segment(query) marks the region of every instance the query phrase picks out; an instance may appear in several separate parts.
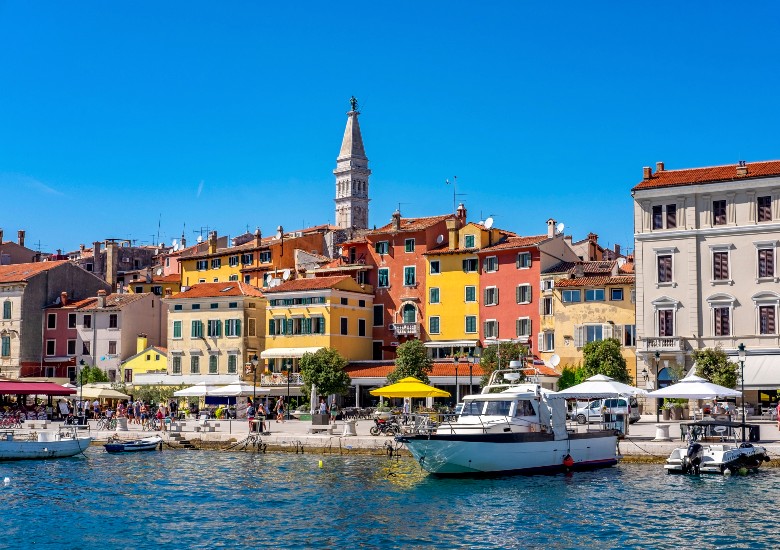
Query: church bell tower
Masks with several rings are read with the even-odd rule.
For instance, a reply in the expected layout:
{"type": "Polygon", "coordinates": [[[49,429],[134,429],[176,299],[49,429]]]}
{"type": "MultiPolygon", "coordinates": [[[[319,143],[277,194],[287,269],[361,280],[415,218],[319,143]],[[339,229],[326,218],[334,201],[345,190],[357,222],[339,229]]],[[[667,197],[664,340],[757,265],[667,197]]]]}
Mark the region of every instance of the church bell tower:
{"type": "Polygon", "coordinates": [[[336,168],[333,172],[336,178],[335,218],[337,227],[344,229],[364,229],[368,228],[369,177],[371,173],[365,153],[358,118],[359,114],[357,101],[354,96],[350,99],[351,109],[347,114],[348,118],[336,168]]]}

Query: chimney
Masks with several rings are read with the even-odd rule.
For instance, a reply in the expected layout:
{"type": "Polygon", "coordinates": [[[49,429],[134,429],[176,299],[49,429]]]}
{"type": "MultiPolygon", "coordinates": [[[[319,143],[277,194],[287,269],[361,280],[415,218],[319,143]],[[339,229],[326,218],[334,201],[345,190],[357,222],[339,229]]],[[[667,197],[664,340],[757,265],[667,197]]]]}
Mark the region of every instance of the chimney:
{"type": "Polygon", "coordinates": [[[166,288],[165,291],[165,296],[167,297],[171,297],[172,295],[172,289],[170,288],[166,288]]]}
{"type": "Polygon", "coordinates": [[[118,251],[116,242],[108,242],[106,248],[106,260],[105,279],[111,286],[112,291],[116,290],[117,275],[118,267],[118,251]]]}
{"type": "Polygon", "coordinates": [[[67,292],[63,291],[62,291],[60,295],[60,299],[62,307],[63,306],[67,306],[68,304],[68,296],[67,292]]]}
{"type": "Polygon", "coordinates": [[[260,232],[259,226],[254,233],[255,245],[257,247],[259,247],[261,243],[262,237],[261,230],[260,232]]]}
{"type": "Polygon", "coordinates": [[[575,266],[574,271],[574,278],[580,278],[584,276],[584,267],[582,263],[578,262],[575,266]]]}
{"type": "Polygon", "coordinates": [[[656,162],[656,173],[664,171],[664,162],[656,162]]]}
{"type": "Polygon", "coordinates": [[[186,247],[186,240],[184,236],[182,236],[180,240],[180,249],[182,249],[186,247]]]}
{"type": "Polygon", "coordinates": [[[24,246],[25,238],[25,231],[23,230],[18,230],[18,242],[19,246],[24,246]]]}
{"type": "Polygon", "coordinates": [[[590,232],[587,237],[589,242],[597,242],[598,240],[598,235],[594,233],[590,232]]]}
{"type": "Polygon", "coordinates": [[[98,291],[97,296],[97,307],[103,309],[101,308],[105,308],[105,304],[106,296],[107,295],[106,291],[102,289],[98,291]]]}
{"type": "Polygon", "coordinates": [[[145,279],[147,283],[151,283],[153,279],[152,268],[151,266],[150,266],[146,268],[146,270],[145,279]]]}
{"type": "Polygon", "coordinates": [[[146,334],[142,333],[137,335],[137,353],[140,353],[145,350],[148,346],[148,339],[146,334]]]}
{"type": "Polygon", "coordinates": [[[458,247],[458,219],[448,219],[445,221],[448,233],[448,250],[456,250],[458,247]]]}
{"type": "Polygon", "coordinates": [[[643,167],[643,180],[647,180],[651,179],[652,175],[652,171],[651,167],[643,167]]]}
{"type": "Polygon", "coordinates": [[[213,231],[209,234],[208,247],[208,254],[212,254],[216,253],[217,249],[217,231],[213,231]]]}
{"type": "Polygon", "coordinates": [[[93,244],[93,271],[95,275],[102,276],[103,268],[101,258],[101,242],[96,240],[93,244]]]}
{"type": "Polygon", "coordinates": [[[556,221],[551,218],[547,220],[547,237],[552,239],[555,235],[556,227],[556,221]]]}
{"type": "Polygon", "coordinates": [[[401,214],[399,210],[396,210],[392,215],[391,221],[392,229],[396,231],[400,231],[401,219],[401,214]]]}
{"type": "Polygon", "coordinates": [[[748,169],[744,160],[740,160],[738,164],[736,171],[738,177],[743,177],[748,175],[748,169]]]}
{"type": "Polygon", "coordinates": [[[80,244],[80,248],[79,248],[81,253],[83,253],[85,249],[85,244],[80,244]]]}
{"type": "Polygon", "coordinates": [[[4,229],[0,228],[0,244],[2,244],[3,240],[3,230],[4,229]]]}
{"type": "Polygon", "coordinates": [[[465,226],[467,218],[467,211],[463,203],[460,203],[457,209],[456,214],[457,219],[460,221],[460,227],[465,226]]]}
{"type": "Polygon", "coordinates": [[[614,246],[614,250],[616,257],[619,257],[621,254],[621,247],[620,245],[616,243],[614,246]]]}

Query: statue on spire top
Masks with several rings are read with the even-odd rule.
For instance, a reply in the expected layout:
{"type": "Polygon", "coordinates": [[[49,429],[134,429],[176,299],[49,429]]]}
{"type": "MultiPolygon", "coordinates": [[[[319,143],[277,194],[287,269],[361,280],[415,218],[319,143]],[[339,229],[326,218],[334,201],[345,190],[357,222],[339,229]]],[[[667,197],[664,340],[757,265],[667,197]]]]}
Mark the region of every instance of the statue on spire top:
{"type": "Polygon", "coordinates": [[[354,96],[354,95],[350,98],[350,102],[352,111],[357,111],[358,104],[357,100],[354,96]]]}

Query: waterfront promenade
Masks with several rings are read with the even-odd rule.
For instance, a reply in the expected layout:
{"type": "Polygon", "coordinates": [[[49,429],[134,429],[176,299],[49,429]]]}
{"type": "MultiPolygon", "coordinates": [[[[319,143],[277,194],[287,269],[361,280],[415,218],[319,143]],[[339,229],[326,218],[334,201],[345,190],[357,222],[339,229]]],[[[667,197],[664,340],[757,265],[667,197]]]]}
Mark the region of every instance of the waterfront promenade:
{"type": "MultiPolygon", "coordinates": [[[[340,420],[330,432],[310,433],[312,426],[311,422],[291,419],[283,423],[270,421],[270,432],[248,441],[250,435],[248,422],[244,420],[235,420],[231,422],[224,420],[210,421],[213,431],[195,431],[200,422],[193,420],[184,421],[180,432],[155,432],[143,431],[139,425],[130,423],[128,431],[97,431],[95,421],[90,422],[90,432],[98,445],[113,437],[124,439],[135,439],[156,434],[162,435],[166,448],[224,449],[247,450],[254,449],[258,442],[263,444],[267,452],[278,451],[320,453],[338,453],[387,454],[390,447],[395,452],[406,452],[392,437],[370,435],[369,430],[373,424],[372,420],[356,420],[355,425],[355,435],[345,435],[345,424],[340,420]]],[[[680,437],[680,421],[661,421],[660,424],[668,425],[671,441],[654,441],[657,429],[654,415],[643,415],[640,421],[630,426],[629,433],[619,444],[620,451],[626,461],[646,462],[661,462],[668,456],[672,449],[684,443],[680,437]]],[[[746,423],[760,425],[760,444],[767,448],[773,460],[769,465],[780,464],[780,432],[775,421],[749,418],[746,423]]],[[[588,427],[571,423],[569,427],[583,432],[588,427]]],[[[55,422],[48,429],[56,428],[59,424],[55,422]]],[[[598,424],[591,424],[589,429],[596,429],[598,424]]]]}

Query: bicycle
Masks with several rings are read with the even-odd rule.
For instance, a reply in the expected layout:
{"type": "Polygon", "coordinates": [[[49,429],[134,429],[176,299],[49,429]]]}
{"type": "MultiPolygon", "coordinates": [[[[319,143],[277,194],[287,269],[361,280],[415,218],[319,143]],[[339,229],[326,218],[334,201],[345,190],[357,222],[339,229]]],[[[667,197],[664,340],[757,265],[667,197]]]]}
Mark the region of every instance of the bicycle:
{"type": "Polygon", "coordinates": [[[160,428],[160,420],[153,416],[148,418],[143,422],[142,427],[142,431],[158,431],[160,428]]]}
{"type": "Polygon", "coordinates": [[[113,417],[111,418],[101,417],[97,423],[97,430],[115,430],[117,427],[117,419],[113,417]]]}

